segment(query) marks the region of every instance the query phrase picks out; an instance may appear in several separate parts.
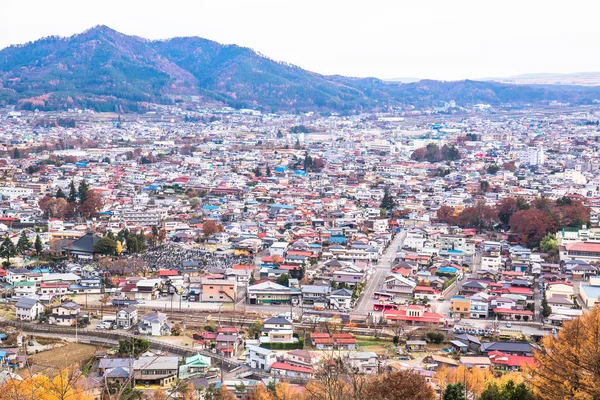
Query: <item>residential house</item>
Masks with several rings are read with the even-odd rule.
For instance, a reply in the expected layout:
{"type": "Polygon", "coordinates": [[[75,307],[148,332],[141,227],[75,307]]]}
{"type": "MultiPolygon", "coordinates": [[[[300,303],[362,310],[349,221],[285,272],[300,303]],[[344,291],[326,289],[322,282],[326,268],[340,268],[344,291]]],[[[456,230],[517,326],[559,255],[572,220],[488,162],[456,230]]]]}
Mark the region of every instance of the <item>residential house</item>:
{"type": "Polygon", "coordinates": [[[134,306],[130,305],[130,306],[123,308],[119,309],[116,313],[116,317],[115,321],[118,328],[128,329],[138,324],[138,309],[134,306]]]}
{"type": "Polygon", "coordinates": [[[246,362],[250,367],[258,369],[262,369],[268,371],[271,369],[271,365],[277,361],[277,356],[275,352],[269,349],[266,349],[258,346],[248,345],[247,347],[246,362]]]}
{"type": "Polygon", "coordinates": [[[31,321],[36,320],[40,316],[44,309],[44,307],[40,301],[36,298],[25,297],[21,297],[15,305],[16,309],[16,318],[19,320],[31,321]]]}
{"type": "Polygon", "coordinates": [[[237,282],[233,280],[213,279],[206,279],[202,281],[202,296],[201,298],[203,302],[221,302],[225,303],[235,302],[237,298],[237,282]]]}
{"type": "Polygon", "coordinates": [[[156,311],[152,311],[142,316],[141,320],[138,325],[138,329],[141,335],[142,334],[154,336],[166,336],[170,335],[171,331],[171,326],[167,322],[167,315],[163,313],[156,311]]]}
{"type": "Polygon", "coordinates": [[[80,305],[69,301],[70,302],[65,302],[53,308],[49,317],[49,324],[68,326],[75,326],[80,315],[81,309],[80,305]]]}

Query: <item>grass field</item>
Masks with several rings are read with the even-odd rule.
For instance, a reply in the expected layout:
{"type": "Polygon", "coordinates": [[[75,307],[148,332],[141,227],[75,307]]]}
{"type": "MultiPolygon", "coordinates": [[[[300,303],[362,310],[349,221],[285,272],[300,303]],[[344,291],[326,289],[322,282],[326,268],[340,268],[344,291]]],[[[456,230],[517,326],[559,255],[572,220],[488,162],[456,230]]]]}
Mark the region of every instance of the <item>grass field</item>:
{"type": "Polygon", "coordinates": [[[98,348],[96,346],[76,343],[70,343],[65,346],[42,352],[34,355],[29,358],[34,373],[42,373],[51,376],[56,375],[60,369],[76,365],[83,367],[94,354],[98,348]]]}

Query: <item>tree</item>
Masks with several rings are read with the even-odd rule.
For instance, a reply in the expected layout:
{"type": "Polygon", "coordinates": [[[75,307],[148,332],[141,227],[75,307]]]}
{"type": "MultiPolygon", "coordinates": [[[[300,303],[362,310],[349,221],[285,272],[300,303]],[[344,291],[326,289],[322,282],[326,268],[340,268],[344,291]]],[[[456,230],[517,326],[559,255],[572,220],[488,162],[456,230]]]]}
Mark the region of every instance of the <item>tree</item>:
{"type": "Polygon", "coordinates": [[[389,188],[384,189],[384,195],[381,202],[380,207],[380,208],[385,209],[389,211],[393,209],[395,206],[395,201],[393,197],[392,197],[390,193],[389,188]]]}
{"type": "Polygon", "coordinates": [[[117,350],[119,357],[129,357],[131,356],[136,357],[140,354],[142,354],[149,350],[150,344],[147,340],[140,338],[129,338],[125,339],[119,339],[119,346],[117,350]]]}
{"type": "Polygon", "coordinates": [[[500,168],[498,165],[492,164],[488,166],[487,171],[488,174],[493,175],[497,173],[500,169],[500,168]]]}
{"type": "Polygon", "coordinates": [[[88,198],[89,186],[85,180],[85,179],[80,182],[78,189],[79,198],[79,202],[82,206],[88,198]]]}
{"type": "Polygon", "coordinates": [[[32,248],[32,244],[30,240],[28,238],[25,232],[26,231],[22,231],[16,246],[17,251],[23,256],[32,248]]]}
{"type": "Polygon", "coordinates": [[[147,247],[146,241],[146,237],[143,229],[140,229],[140,231],[136,237],[137,238],[138,246],[138,251],[144,251],[147,247]]]}
{"type": "Polygon", "coordinates": [[[361,392],[359,399],[396,400],[404,399],[419,400],[436,400],[436,395],[431,385],[427,382],[425,378],[417,373],[410,370],[402,370],[386,374],[376,375],[366,380],[364,387],[361,392]]]}
{"type": "Polygon", "coordinates": [[[75,185],[73,179],[70,183],[69,188],[69,195],[67,199],[68,202],[71,203],[75,203],[77,200],[77,191],[75,187],[75,185]]]}
{"type": "Polygon", "coordinates": [[[284,286],[288,286],[289,288],[289,275],[287,274],[282,274],[276,279],[276,283],[284,286]]]}
{"type": "Polygon", "coordinates": [[[446,388],[443,394],[443,400],[465,400],[465,388],[463,384],[459,382],[454,384],[449,384],[446,388]]]}
{"type": "Polygon", "coordinates": [[[218,393],[216,397],[215,396],[215,400],[237,400],[237,397],[229,390],[225,384],[222,384],[218,391],[218,393]]]}
{"type": "Polygon", "coordinates": [[[552,309],[550,305],[548,303],[546,295],[546,292],[544,292],[541,302],[541,314],[544,319],[548,317],[552,313],[552,309]]]}
{"type": "Polygon", "coordinates": [[[21,155],[19,149],[16,147],[15,146],[13,153],[13,158],[16,159],[20,159],[21,157],[21,155]]]}
{"type": "Polygon", "coordinates": [[[16,256],[17,254],[17,250],[13,242],[7,234],[0,245],[0,257],[4,258],[9,264],[10,262],[10,258],[16,256]]]}
{"type": "Polygon", "coordinates": [[[452,207],[445,205],[440,207],[437,211],[436,215],[437,219],[439,222],[451,224],[454,218],[455,209],[452,207]]]}
{"type": "Polygon", "coordinates": [[[205,237],[208,237],[215,233],[224,231],[224,229],[222,225],[212,220],[207,220],[209,221],[204,222],[202,226],[202,230],[205,237]]]}
{"type": "Polygon", "coordinates": [[[558,242],[555,234],[553,233],[547,233],[542,239],[540,243],[540,249],[545,253],[549,253],[549,252],[558,250],[558,242]]]}
{"type": "Polygon", "coordinates": [[[549,232],[555,231],[557,230],[556,221],[549,213],[536,208],[526,210],[522,210],[518,211],[512,215],[509,221],[509,225],[512,232],[519,235],[521,242],[532,248],[537,247],[544,236],[549,232]]]}
{"type": "Polygon", "coordinates": [[[106,236],[97,241],[94,247],[94,249],[96,252],[107,255],[115,255],[116,253],[117,245],[117,241],[106,236]]]}
{"type": "Polygon", "coordinates": [[[121,242],[117,240],[116,242],[115,253],[116,255],[120,255],[121,254],[123,250],[123,246],[121,242]]]}
{"type": "Polygon", "coordinates": [[[126,244],[127,250],[129,254],[134,254],[139,252],[140,248],[137,237],[136,235],[130,235],[126,240],[126,244]]]}
{"type": "Polygon", "coordinates": [[[80,208],[80,212],[86,217],[91,217],[97,215],[101,211],[104,206],[104,202],[101,194],[98,191],[93,190],[86,192],[85,199],[81,204],[80,208]]]}
{"type": "Polygon", "coordinates": [[[40,237],[38,233],[36,236],[34,247],[35,247],[36,255],[41,255],[43,250],[43,245],[40,237]]]}
{"type": "Polygon", "coordinates": [[[66,199],[67,197],[63,190],[60,188],[59,187],[55,196],[58,200],[58,198],[66,199]]]}
{"type": "Polygon", "coordinates": [[[488,181],[483,180],[483,181],[480,182],[480,190],[482,193],[486,193],[489,191],[490,185],[488,181]]]}
{"type": "Polygon", "coordinates": [[[269,177],[273,174],[272,173],[269,165],[267,165],[266,170],[266,176],[269,177]]]}
{"type": "Polygon", "coordinates": [[[586,313],[573,320],[564,322],[562,329],[556,334],[543,337],[540,350],[534,353],[536,365],[527,372],[531,374],[530,382],[537,397],[543,400],[560,399],[573,399],[590,400],[600,398],[600,369],[598,368],[600,357],[600,307],[594,307],[586,313]]]}

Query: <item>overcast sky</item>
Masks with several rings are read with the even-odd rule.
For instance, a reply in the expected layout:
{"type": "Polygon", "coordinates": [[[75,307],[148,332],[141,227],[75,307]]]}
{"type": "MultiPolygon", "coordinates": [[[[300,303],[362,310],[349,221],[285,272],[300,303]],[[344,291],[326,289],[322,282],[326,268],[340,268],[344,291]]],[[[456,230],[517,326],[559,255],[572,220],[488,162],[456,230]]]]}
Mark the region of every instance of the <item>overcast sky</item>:
{"type": "Polygon", "coordinates": [[[276,60],[288,62],[319,73],[386,78],[409,77],[451,80],[455,79],[510,76],[515,74],[548,72],[561,73],[600,70],[600,54],[598,50],[600,1],[594,0],[475,0],[344,0],[186,0],[98,0],[1,0],[0,5],[0,48],[30,41],[49,35],[69,36],[95,25],[103,24],[124,33],[155,39],[179,36],[200,36],[223,43],[234,43],[252,48],[276,60]]]}

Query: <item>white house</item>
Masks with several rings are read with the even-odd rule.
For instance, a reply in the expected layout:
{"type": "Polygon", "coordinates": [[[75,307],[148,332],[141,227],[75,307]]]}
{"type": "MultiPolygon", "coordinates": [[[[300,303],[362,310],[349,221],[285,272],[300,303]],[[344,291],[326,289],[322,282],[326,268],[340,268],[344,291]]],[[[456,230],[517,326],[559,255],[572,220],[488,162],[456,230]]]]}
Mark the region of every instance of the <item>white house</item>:
{"type": "Polygon", "coordinates": [[[170,335],[171,329],[170,325],[167,322],[167,315],[163,313],[157,311],[153,311],[143,316],[138,326],[140,334],[145,334],[155,336],[166,336],[170,335]]]}
{"type": "Polygon", "coordinates": [[[44,309],[44,307],[39,300],[35,298],[25,297],[21,297],[16,304],[16,318],[20,320],[24,320],[31,321],[37,319],[44,309]]]}
{"type": "Polygon", "coordinates": [[[247,351],[246,362],[250,367],[258,369],[262,369],[268,371],[271,369],[271,365],[277,361],[277,356],[275,352],[269,349],[264,348],[257,346],[252,345],[248,345],[247,347],[248,353],[247,351]]]}

